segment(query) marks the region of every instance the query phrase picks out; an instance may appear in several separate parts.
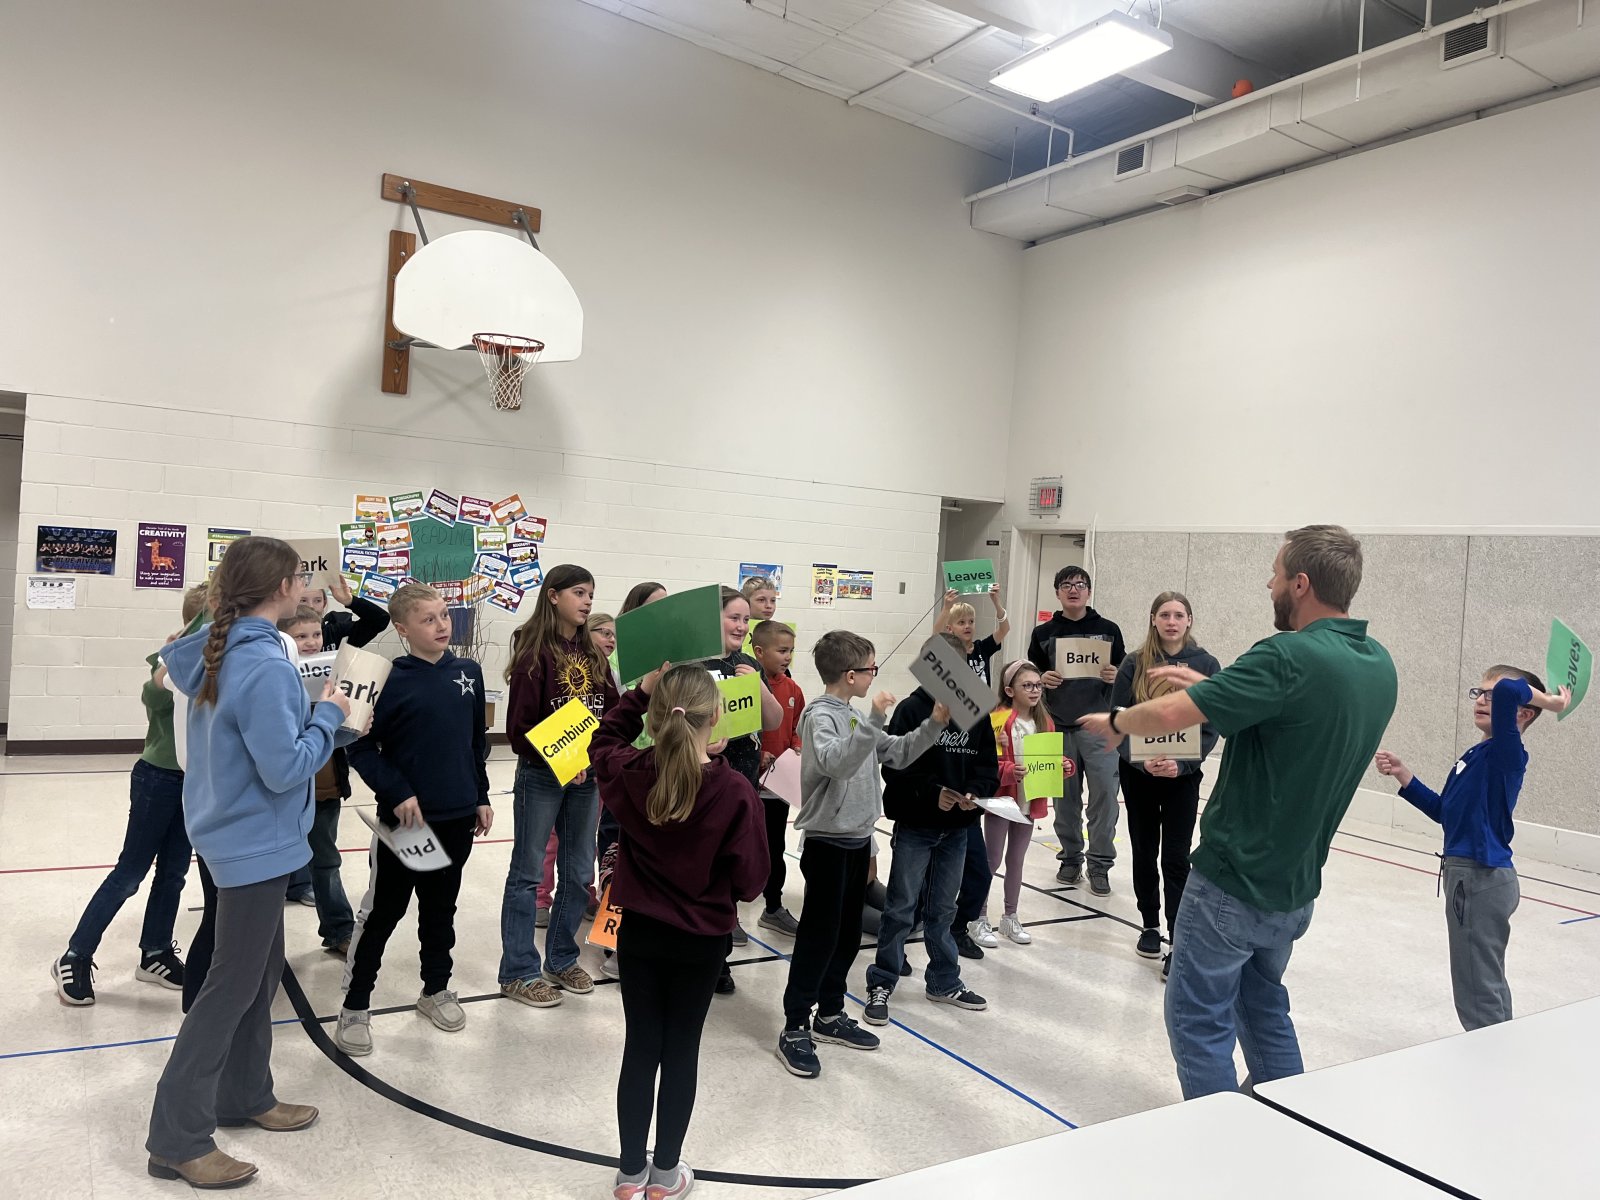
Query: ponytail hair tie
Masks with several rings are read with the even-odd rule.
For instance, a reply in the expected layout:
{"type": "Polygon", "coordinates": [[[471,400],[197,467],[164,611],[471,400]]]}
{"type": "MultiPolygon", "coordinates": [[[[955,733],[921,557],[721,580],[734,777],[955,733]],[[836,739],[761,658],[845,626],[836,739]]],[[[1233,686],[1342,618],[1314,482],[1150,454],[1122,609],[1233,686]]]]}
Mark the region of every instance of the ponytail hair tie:
{"type": "Polygon", "coordinates": [[[672,713],[683,715],[686,715],[686,710],[680,706],[676,706],[671,709],[672,713]]]}

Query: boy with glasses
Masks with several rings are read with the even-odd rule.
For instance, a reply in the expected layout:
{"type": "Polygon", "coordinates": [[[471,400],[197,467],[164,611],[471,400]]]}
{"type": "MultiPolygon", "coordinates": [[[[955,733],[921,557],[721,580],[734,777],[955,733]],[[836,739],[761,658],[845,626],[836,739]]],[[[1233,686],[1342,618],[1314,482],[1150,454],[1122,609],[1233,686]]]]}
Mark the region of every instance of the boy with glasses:
{"type": "Polygon", "coordinates": [[[1425,786],[1399,757],[1381,749],[1376,756],[1377,770],[1400,783],[1400,796],[1444,828],[1444,850],[1441,867],[1455,1008],[1465,1031],[1512,1019],[1512,998],[1504,973],[1511,918],[1521,897],[1510,848],[1514,827],[1513,812],[1524,780],[1528,759],[1522,736],[1542,710],[1560,713],[1568,707],[1572,693],[1566,686],[1549,695],[1536,674],[1503,664],[1488,669],[1480,686],[1468,689],[1475,724],[1483,739],[1459,758],[1440,795],[1425,786]]]}
{"type": "Polygon", "coordinates": [[[884,732],[885,717],[896,699],[879,691],[865,720],[850,702],[867,695],[878,672],[873,643],[858,635],[837,629],[823,634],[813,649],[814,662],[826,690],[805,708],[801,720],[801,807],[794,824],[803,836],[800,869],[806,883],[784,999],[785,1024],[777,1045],[777,1055],[791,1075],[814,1079],[820,1072],[815,1041],[874,1051],[880,1041],[843,1013],[847,976],[860,948],[863,905],[871,862],[871,836],[883,808],[878,766],[905,767],[932,748],[949,718],[948,708],[936,704],[927,718],[897,737],[884,732]]]}
{"type": "Polygon", "coordinates": [[[1054,827],[1059,845],[1057,881],[1072,887],[1083,881],[1085,861],[1083,779],[1088,776],[1088,827],[1087,870],[1091,891],[1098,896],[1110,895],[1109,872],[1115,860],[1119,776],[1117,751],[1080,729],[1083,716],[1110,711],[1112,685],[1126,652],[1120,626],[1098,614],[1089,604],[1092,594],[1091,578],[1081,566],[1065,566],[1055,574],[1054,585],[1061,609],[1032,632],[1027,656],[1042,672],[1047,706],[1058,729],[1064,733],[1065,755],[1079,768],[1066,782],[1066,795],[1057,803],[1054,827]],[[1066,679],[1056,670],[1056,640],[1069,637],[1093,639],[1110,643],[1110,652],[1097,677],[1066,679]]]}

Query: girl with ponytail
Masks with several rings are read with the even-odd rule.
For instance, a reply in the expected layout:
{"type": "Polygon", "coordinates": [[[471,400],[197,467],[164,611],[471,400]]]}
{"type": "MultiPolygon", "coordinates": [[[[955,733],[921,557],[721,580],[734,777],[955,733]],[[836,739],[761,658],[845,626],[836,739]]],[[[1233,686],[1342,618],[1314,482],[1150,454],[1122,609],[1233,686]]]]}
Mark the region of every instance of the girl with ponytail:
{"type": "Polygon", "coordinates": [[[694,1106],[700,1037],[740,903],[759,896],[770,867],[763,812],[754,785],[721,754],[722,744],[714,739],[723,701],[714,679],[702,666],[665,664],[620,699],[594,733],[589,752],[603,802],[622,827],[612,885],[612,902],[624,912],[617,941],[626,1032],[616,1100],[622,1153],[613,1196],[620,1200],[684,1196],[694,1178],[680,1154],[694,1106]],[[635,749],[647,714],[654,745],[635,749]],[[657,1132],[652,1166],[645,1155],[653,1114],[657,1132]]]}
{"type": "Polygon", "coordinates": [[[312,780],[333,751],[335,732],[350,713],[349,701],[331,683],[312,706],[276,624],[297,609],[301,585],[299,552],[277,539],[247,536],[231,545],[210,586],[211,625],[164,648],[161,655],[173,686],[192,699],[187,719],[187,760],[183,797],[186,829],[217,885],[215,947],[209,971],[180,1030],[157,1088],[147,1143],[150,1175],[207,1188],[235,1186],[251,1178],[257,1169],[220,1151],[212,1137],[217,1125],[254,1125],[277,1132],[303,1129],[317,1118],[316,1108],[277,1102],[270,1073],[271,1007],[284,965],[283,904],[288,877],[311,858],[307,838],[314,812],[312,780]]]}

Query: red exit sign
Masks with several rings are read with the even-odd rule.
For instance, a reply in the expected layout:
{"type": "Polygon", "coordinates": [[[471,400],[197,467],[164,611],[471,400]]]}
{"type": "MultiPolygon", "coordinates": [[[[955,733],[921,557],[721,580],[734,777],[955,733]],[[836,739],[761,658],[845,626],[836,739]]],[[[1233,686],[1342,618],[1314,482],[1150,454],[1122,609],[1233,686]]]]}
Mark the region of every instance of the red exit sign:
{"type": "Polygon", "coordinates": [[[1053,477],[1037,478],[1032,481],[1030,509],[1036,514],[1056,513],[1060,511],[1063,500],[1062,477],[1053,477]]]}

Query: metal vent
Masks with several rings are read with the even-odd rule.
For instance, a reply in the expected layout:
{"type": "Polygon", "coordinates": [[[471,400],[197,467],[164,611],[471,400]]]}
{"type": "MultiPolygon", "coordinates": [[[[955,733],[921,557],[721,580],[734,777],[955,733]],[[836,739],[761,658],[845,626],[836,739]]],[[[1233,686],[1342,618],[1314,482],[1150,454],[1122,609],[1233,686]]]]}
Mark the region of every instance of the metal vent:
{"type": "Polygon", "coordinates": [[[1497,52],[1498,21],[1491,19],[1447,31],[1441,40],[1441,67],[1447,69],[1468,62],[1492,56],[1497,52]]]}
{"type": "Polygon", "coordinates": [[[1120,179],[1145,173],[1149,170],[1149,155],[1150,141],[1145,141],[1123,149],[1117,153],[1114,179],[1120,179]]]}

